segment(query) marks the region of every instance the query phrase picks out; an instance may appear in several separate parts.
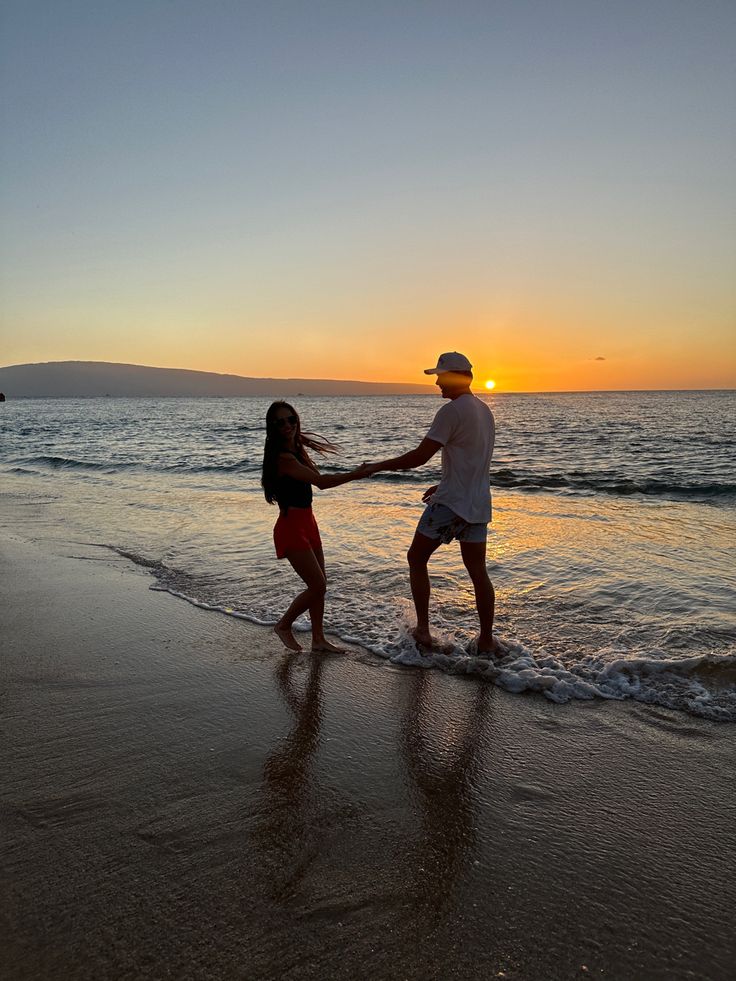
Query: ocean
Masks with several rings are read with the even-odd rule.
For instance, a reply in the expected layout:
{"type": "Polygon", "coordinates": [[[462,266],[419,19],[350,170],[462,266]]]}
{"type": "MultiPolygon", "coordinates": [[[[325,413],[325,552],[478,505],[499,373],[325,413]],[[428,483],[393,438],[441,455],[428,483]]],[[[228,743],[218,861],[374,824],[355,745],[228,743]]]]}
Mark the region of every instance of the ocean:
{"type": "MultiPolygon", "coordinates": [[[[487,565],[497,593],[496,631],[506,653],[494,662],[468,653],[477,628],[472,591],[455,544],[441,548],[431,562],[433,631],[441,636],[452,653],[421,657],[408,634],[412,612],[405,555],[422,509],[422,491],[438,479],[439,455],[418,471],[382,475],[314,495],[328,570],[326,629],[349,643],[362,646],[376,668],[404,665],[470,676],[473,684],[487,683],[563,703],[576,699],[631,699],[719,721],[736,721],[736,581],[733,554],[736,526],[736,392],[730,392],[499,394],[485,396],[496,416],[497,438],[490,478],[493,508],[487,565]]],[[[36,540],[92,543],[115,550],[150,570],[153,586],[214,611],[264,624],[274,623],[300,586],[291,568],[275,559],[271,534],[277,511],[266,503],[259,485],[267,399],[101,399],[11,401],[0,405],[0,527],[8,533],[36,540]]],[[[441,402],[439,396],[293,398],[305,428],[340,444],[341,455],[323,459],[325,472],[345,471],[362,462],[394,456],[419,444],[441,402]]]]}

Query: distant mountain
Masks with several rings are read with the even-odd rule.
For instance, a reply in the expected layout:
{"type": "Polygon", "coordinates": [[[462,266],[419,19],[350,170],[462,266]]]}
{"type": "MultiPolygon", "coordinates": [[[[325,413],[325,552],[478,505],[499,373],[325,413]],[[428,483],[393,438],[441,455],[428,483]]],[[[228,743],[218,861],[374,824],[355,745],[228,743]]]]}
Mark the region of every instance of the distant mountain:
{"type": "Polygon", "coordinates": [[[50,397],[71,398],[108,396],[117,397],[231,397],[242,396],[293,397],[300,395],[367,395],[426,394],[435,391],[434,386],[417,384],[385,383],[320,379],[301,379],[255,378],[209,372],[101,362],[69,361],[16,365],[0,368],[0,390],[8,399],[50,397]]]}

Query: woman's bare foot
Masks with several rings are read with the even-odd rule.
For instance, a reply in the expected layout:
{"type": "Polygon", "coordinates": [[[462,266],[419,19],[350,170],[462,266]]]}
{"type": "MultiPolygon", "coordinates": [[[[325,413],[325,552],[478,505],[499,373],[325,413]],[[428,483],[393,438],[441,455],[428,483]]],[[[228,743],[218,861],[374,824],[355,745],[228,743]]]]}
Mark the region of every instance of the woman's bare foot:
{"type": "Polygon", "coordinates": [[[311,649],[312,653],[328,653],[345,654],[346,650],[330,643],[324,638],[318,641],[313,641],[311,649]]]}
{"type": "Polygon", "coordinates": [[[290,627],[283,627],[278,624],[274,626],[274,632],[279,638],[285,647],[293,651],[298,652],[302,651],[303,649],[294,636],[290,627]]]}

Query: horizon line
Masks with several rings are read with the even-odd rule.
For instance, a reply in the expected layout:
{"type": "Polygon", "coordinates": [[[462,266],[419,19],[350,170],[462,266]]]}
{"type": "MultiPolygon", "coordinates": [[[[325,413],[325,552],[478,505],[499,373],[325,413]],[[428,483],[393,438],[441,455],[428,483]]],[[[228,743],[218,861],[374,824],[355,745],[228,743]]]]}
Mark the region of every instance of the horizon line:
{"type": "MultiPolygon", "coordinates": [[[[471,394],[488,396],[543,395],[608,394],[664,394],[693,393],[736,393],[736,387],[729,388],[703,388],[595,389],[537,390],[490,391],[482,389],[471,389],[471,394]]],[[[272,396],[263,394],[224,395],[106,395],[22,395],[11,397],[10,401],[54,399],[93,399],[100,398],[123,399],[239,399],[267,398],[272,396]]],[[[306,398],[401,398],[436,397],[437,392],[399,392],[390,394],[348,393],[298,393],[297,397],[306,398]]],[[[394,384],[399,385],[403,383],[376,383],[375,384],[394,384]]]]}

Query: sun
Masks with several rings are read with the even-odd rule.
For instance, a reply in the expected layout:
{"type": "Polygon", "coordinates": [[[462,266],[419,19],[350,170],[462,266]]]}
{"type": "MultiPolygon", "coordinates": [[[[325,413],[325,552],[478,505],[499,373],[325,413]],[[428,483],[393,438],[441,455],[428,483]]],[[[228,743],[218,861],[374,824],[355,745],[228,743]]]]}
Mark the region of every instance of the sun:
{"type": "Polygon", "coordinates": [[[493,380],[487,380],[485,383],[485,388],[488,390],[492,390],[495,388],[496,384],[497,383],[493,380]]]}

